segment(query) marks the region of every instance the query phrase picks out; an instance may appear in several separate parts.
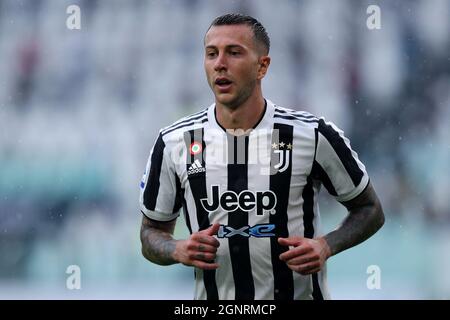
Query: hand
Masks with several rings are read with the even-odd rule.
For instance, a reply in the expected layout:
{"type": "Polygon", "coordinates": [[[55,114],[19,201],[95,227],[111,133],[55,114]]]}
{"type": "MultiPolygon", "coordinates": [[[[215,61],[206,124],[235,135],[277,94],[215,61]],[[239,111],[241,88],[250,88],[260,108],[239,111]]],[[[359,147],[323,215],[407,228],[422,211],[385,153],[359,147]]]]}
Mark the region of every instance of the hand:
{"type": "Polygon", "coordinates": [[[194,266],[206,270],[211,270],[216,269],[220,266],[216,263],[214,263],[216,256],[217,249],[221,243],[213,236],[218,232],[220,225],[216,223],[204,230],[194,233],[186,240],[178,240],[173,255],[174,260],[189,266],[194,266]]]}
{"type": "Polygon", "coordinates": [[[323,238],[312,239],[300,237],[291,237],[287,238],[279,238],[278,241],[280,245],[287,246],[292,246],[294,247],[278,256],[282,261],[286,262],[288,267],[292,270],[302,275],[306,275],[316,273],[320,271],[324,265],[326,260],[330,257],[331,251],[325,239],[323,238]]]}

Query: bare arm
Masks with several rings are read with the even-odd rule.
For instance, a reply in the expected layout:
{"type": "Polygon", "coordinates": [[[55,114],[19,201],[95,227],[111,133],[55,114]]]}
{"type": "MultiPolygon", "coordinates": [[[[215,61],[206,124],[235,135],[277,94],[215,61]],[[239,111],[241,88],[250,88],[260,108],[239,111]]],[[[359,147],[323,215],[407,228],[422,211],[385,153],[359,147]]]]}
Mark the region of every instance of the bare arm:
{"type": "Polygon", "coordinates": [[[278,238],[279,243],[284,246],[293,246],[294,248],[288,250],[280,255],[280,259],[286,262],[289,268],[303,275],[312,274],[321,270],[327,259],[331,256],[360,243],[372,236],[384,223],[384,216],[382,208],[378,198],[371,184],[369,184],[365,190],[353,200],[343,203],[347,208],[349,212],[341,225],[335,230],[322,237],[311,239],[300,237],[278,238]]]}
{"type": "Polygon", "coordinates": [[[150,261],[160,265],[170,265],[178,262],[172,257],[176,246],[176,240],[172,237],[176,223],[176,219],[166,222],[161,222],[150,219],[144,215],[142,221],[140,234],[142,247],[142,253],[144,257],[150,261]]]}
{"type": "Polygon", "coordinates": [[[204,230],[194,233],[186,240],[176,240],[172,237],[177,219],[167,222],[161,222],[150,219],[144,215],[143,217],[140,234],[141,238],[143,256],[150,261],[160,265],[169,265],[177,263],[182,263],[189,266],[195,266],[202,269],[214,269],[218,268],[218,264],[214,262],[219,242],[213,235],[217,233],[219,225],[215,224],[204,230]]]}
{"type": "Polygon", "coordinates": [[[369,238],[383,226],[385,220],[383,211],[380,202],[372,185],[369,183],[365,190],[357,197],[347,202],[343,202],[349,213],[338,228],[324,236],[325,239],[330,249],[330,256],[334,255],[351,247],[355,246],[369,238]]]}

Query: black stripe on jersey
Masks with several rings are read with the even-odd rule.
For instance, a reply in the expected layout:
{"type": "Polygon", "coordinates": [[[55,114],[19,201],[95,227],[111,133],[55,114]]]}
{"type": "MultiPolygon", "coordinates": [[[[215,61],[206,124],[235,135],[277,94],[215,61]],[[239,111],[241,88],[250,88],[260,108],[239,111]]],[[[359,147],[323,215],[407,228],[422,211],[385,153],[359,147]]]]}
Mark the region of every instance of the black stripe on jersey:
{"type": "Polygon", "coordinates": [[[163,136],[171,132],[181,128],[193,125],[199,123],[203,123],[208,121],[207,115],[202,115],[202,118],[198,119],[199,120],[194,120],[188,123],[178,125],[178,126],[172,128],[172,129],[162,132],[162,134],[163,136]]]}
{"type": "Polygon", "coordinates": [[[304,237],[312,239],[314,235],[314,228],[313,224],[314,216],[314,207],[313,209],[314,201],[314,197],[313,182],[312,178],[308,175],[307,182],[304,188],[302,195],[303,199],[303,215],[304,233],[304,237]]]}
{"type": "Polygon", "coordinates": [[[192,120],[198,119],[207,114],[207,109],[206,109],[184,118],[163,129],[163,134],[167,131],[181,124],[188,122],[192,120]]]}
{"type": "MultiPolygon", "coordinates": [[[[186,200],[183,197],[182,203],[184,215],[187,227],[190,233],[191,235],[192,233],[192,229],[190,221],[189,213],[186,200]]],[[[184,194],[184,189],[182,189],[183,191],[184,194]]]]}
{"type": "Polygon", "coordinates": [[[318,278],[318,273],[316,273],[312,274],[313,293],[312,294],[314,300],[324,300],[323,295],[320,288],[318,278]]]}
{"type": "Polygon", "coordinates": [[[165,144],[160,133],[154,145],[151,157],[151,165],[150,170],[147,181],[144,191],[143,196],[143,203],[146,209],[154,211],[155,210],[160,184],[160,176],[164,150],[165,144]]]}
{"type": "MultiPolygon", "coordinates": [[[[283,172],[275,171],[274,165],[277,165],[281,159],[281,153],[276,153],[272,147],[271,156],[270,190],[276,194],[277,202],[275,209],[277,211],[269,216],[269,224],[275,224],[275,232],[277,237],[271,237],[271,256],[274,279],[274,300],[292,300],[294,297],[294,287],[293,274],[292,270],[287,267],[287,264],[279,259],[279,255],[287,251],[289,247],[281,246],[278,242],[278,237],[287,237],[289,236],[288,227],[288,222],[287,209],[289,196],[292,167],[292,150],[282,149],[284,161],[289,161],[288,167],[283,172]]],[[[293,126],[277,123],[275,122],[272,135],[272,144],[277,144],[282,142],[286,145],[293,143],[293,126]]]]}
{"type": "Polygon", "coordinates": [[[176,193],[175,197],[174,206],[172,212],[173,213],[175,213],[179,211],[182,206],[182,202],[184,197],[184,189],[181,188],[181,183],[179,178],[177,174],[175,174],[176,193]]]}
{"type": "Polygon", "coordinates": [[[307,123],[316,123],[320,120],[314,119],[303,119],[296,116],[290,115],[282,115],[274,113],[274,118],[280,118],[290,120],[296,120],[307,123]]]}
{"type": "Polygon", "coordinates": [[[283,114],[287,114],[304,118],[305,119],[314,119],[318,120],[319,119],[315,116],[311,114],[307,114],[292,110],[286,110],[275,107],[275,112],[281,113],[283,114]]]}
{"type": "Polygon", "coordinates": [[[326,172],[318,162],[314,160],[312,169],[311,174],[314,179],[319,180],[321,181],[329,193],[329,194],[334,196],[338,196],[338,195],[331,181],[331,180],[326,172]]]}
{"type": "Polygon", "coordinates": [[[355,187],[359,185],[364,175],[363,171],[359,167],[351,152],[351,151],[337,131],[335,131],[331,125],[327,125],[323,119],[319,120],[318,130],[328,141],[340,159],[345,168],[347,172],[351,178],[355,187]]]}
{"type": "Polygon", "coordinates": [[[176,197],[173,212],[174,213],[178,212],[181,208],[182,207],[183,209],[186,225],[190,233],[191,234],[192,234],[192,230],[186,201],[184,197],[184,195],[185,189],[181,188],[181,183],[179,178],[177,174],[176,177],[176,197]]]}
{"type": "MultiPolygon", "coordinates": [[[[312,239],[314,236],[314,227],[313,223],[314,217],[314,198],[313,181],[311,177],[312,176],[308,176],[307,183],[304,188],[302,195],[303,199],[303,215],[304,233],[304,237],[312,239]]],[[[312,295],[314,300],[323,300],[323,295],[322,295],[318,281],[317,273],[312,275],[313,290],[312,295]]]]}
{"type": "MultiPolygon", "coordinates": [[[[252,272],[249,243],[249,238],[240,235],[228,238],[229,244],[229,249],[235,287],[235,300],[254,300],[255,296],[255,289],[252,272]]],[[[229,191],[233,191],[238,194],[242,191],[248,189],[248,146],[249,140],[248,136],[242,136],[238,137],[227,133],[228,145],[228,162],[227,166],[228,178],[227,182],[229,191]]],[[[242,210],[238,208],[234,211],[228,213],[228,226],[237,229],[248,226],[248,212],[242,210]]]]}
{"type": "MultiPolygon", "coordinates": [[[[199,172],[194,175],[188,176],[189,183],[196,207],[197,219],[200,231],[208,228],[210,224],[209,220],[208,213],[203,207],[201,203],[201,198],[207,198],[206,179],[206,172],[199,172]]],[[[184,137],[186,149],[186,170],[189,171],[189,168],[194,161],[199,160],[203,167],[205,167],[205,158],[204,158],[206,147],[204,139],[204,132],[203,128],[199,128],[184,132],[184,137]],[[195,141],[201,143],[203,151],[195,155],[190,153],[190,146],[195,141]]],[[[203,270],[203,278],[208,300],[218,300],[218,291],[215,279],[215,270],[203,270]]]]}

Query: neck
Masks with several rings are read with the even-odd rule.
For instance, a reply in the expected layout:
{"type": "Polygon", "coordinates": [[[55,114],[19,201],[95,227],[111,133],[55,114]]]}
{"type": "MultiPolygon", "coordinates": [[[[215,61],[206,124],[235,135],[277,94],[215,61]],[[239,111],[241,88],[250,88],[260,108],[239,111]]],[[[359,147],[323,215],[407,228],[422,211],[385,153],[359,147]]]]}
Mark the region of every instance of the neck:
{"type": "Polygon", "coordinates": [[[260,120],[263,115],[265,104],[264,99],[262,95],[258,95],[257,97],[248,99],[243,103],[236,108],[231,108],[224,105],[216,102],[216,115],[218,123],[225,129],[233,129],[231,130],[241,129],[245,131],[254,127],[260,120]]]}

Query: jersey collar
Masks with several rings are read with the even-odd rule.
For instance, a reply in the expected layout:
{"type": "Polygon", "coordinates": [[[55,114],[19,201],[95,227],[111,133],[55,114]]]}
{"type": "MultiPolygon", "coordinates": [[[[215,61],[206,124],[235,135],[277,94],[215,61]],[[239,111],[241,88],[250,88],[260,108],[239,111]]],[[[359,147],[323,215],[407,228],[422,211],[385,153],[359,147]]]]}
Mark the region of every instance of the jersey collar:
{"type": "MultiPolygon", "coordinates": [[[[270,128],[272,127],[272,121],[274,113],[274,109],[275,109],[273,102],[267,99],[263,99],[265,100],[265,109],[263,114],[261,118],[257,123],[253,129],[270,128]]],[[[213,128],[222,130],[222,131],[226,132],[225,128],[222,127],[218,122],[216,116],[216,112],[215,103],[213,103],[208,109],[208,122],[210,123],[213,128]]]]}

